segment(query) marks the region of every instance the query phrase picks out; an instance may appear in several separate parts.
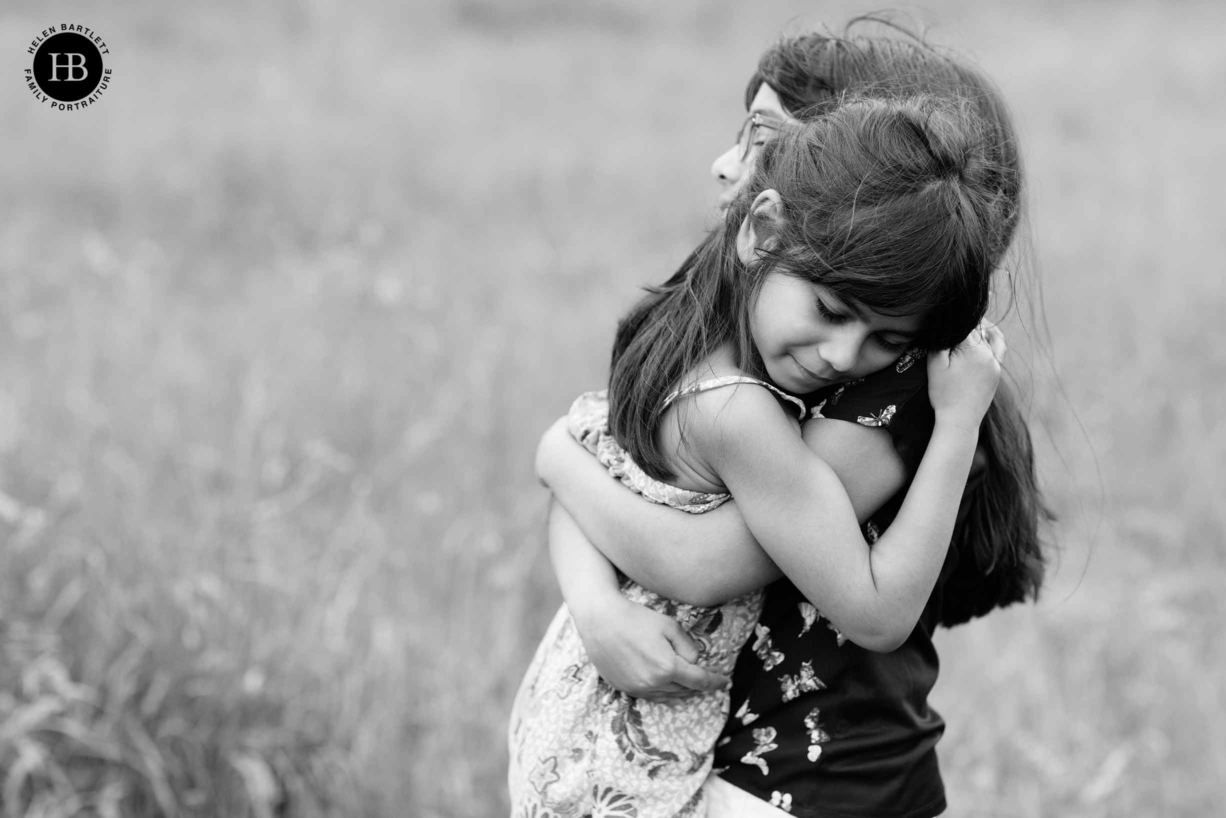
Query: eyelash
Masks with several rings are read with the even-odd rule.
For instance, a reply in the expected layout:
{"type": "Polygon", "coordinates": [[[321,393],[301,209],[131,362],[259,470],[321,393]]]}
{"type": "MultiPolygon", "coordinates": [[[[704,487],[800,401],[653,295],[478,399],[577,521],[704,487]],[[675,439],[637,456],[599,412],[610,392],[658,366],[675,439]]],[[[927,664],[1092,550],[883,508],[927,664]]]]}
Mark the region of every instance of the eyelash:
{"type": "MultiPolygon", "coordinates": [[[[849,315],[834,312],[827,307],[820,298],[815,300],[816,307],[820,315],[833,323],[842,323],[850,319],[849,315]]],[[[889,341],[877,335],[877,343],[888,351],[892,351],[903,352],[909,345],[910,341],[894,342],[889,341]]]]}
{"type": "Polygon", "coordinates": [[[829,309],[820,298],[815,301],[819,314],[824,318],[833,322],[840,323],[847,321],[850,317],[845,314],[835,312],[829,309]]]}

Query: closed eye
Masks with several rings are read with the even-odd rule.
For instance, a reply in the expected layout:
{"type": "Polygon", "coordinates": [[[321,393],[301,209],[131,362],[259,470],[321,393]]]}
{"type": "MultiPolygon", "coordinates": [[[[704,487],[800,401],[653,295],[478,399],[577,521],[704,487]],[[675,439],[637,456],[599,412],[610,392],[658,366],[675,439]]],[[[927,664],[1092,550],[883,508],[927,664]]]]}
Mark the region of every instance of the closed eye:
{"type": "Polygon", "coordinates": [[[844,323],[851,320],[852,316],[844,313],[837,312],[829,307],[821,298],[816,298],[815,302],[818,313],[825,319],[834,323],[844,323]]]}
{"type": "Polygon", "coordinates": [[[888,350],[902,352],[913,342],[910,338],[900,337],[896,337],[877,335],[877,341],[882,347],[888,350]]]}

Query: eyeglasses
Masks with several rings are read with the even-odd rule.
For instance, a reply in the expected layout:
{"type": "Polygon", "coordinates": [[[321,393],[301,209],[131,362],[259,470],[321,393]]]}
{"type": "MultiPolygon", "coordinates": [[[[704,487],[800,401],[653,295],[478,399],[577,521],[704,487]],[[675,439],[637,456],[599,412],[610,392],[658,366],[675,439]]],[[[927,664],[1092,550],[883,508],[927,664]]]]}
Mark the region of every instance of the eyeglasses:
{"type": "Polygon", "coordinates": [[[761,113],[756,112],[750,114],[745,120],[737,134],[736,143],[738,147],[739,161],[744,162],[747,158],[752,147],[759,129],[766,129],[774,131],[782,130],[787,124],[785,120],[766,116],[761,113]]]}

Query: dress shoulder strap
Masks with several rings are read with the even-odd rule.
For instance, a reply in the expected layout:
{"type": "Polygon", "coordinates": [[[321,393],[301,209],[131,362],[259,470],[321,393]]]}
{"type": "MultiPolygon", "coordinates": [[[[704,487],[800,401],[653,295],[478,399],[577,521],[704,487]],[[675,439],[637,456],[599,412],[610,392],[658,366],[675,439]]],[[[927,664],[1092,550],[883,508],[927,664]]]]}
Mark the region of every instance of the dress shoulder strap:
{"type": "Polygon", "coordinates": [[[731,385],[745,383],[764,387],[783,400],[793,405],[798,411],[799,419],[803,420],[807,412],[806,406],[800,398],[784,392],[773,385],[762,380],[743,375],[725,375],[701,381],[671,393],[665,398],[664,407],[666,408],[679,398],[731,385]]]}

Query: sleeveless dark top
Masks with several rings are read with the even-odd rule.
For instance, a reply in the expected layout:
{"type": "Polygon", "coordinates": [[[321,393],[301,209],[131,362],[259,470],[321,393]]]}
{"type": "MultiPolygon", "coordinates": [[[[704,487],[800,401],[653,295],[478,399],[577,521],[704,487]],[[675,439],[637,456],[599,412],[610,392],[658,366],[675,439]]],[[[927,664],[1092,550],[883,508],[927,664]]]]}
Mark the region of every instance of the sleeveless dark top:
{"type": "MultiPolygon", "coordinates": [[[[865,650],[844,639],[790,581],[783,579],[767,587],[765,606],[753,638],[740,653],[733,675],[730,715],[716,749],[715,768],[724,780],[801,818],[919,818],[943,812],[946,798],[934,749],[945,725],[926,700],[937,678],[938,658],[931,639],[939,618],[943,585],[957,559],[951,548],[934,591],[914,631],[902,646],[888,655],[865,650]]],[[[887,428],[911,479],[917,469],[935,422],[927,393],[927,369],[922,353],[907,353],[892,366],[865,379],[810,396],[811,415],[887,428]]],[[[894,518],[906,493],[904,488],[864,525],[865,538],[872,544],[894,518]]]]}

